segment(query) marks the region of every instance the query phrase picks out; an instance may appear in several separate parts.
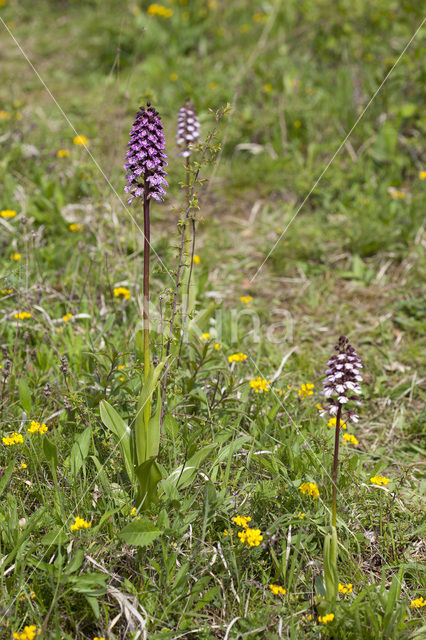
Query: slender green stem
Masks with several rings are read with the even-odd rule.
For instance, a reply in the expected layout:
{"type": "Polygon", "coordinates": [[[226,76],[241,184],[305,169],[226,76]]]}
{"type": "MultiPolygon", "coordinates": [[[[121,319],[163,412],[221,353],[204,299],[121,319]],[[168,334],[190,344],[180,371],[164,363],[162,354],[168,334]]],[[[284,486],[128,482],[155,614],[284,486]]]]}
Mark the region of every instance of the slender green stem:
{"type": "MultiPolygon", "coordinates": [[[[147,196],[147,188],[145,188],[144,197],[144,264],[143,287],[143,324],[144,346],[144,381],[148,377],[150,365],[149,325],[149,270],[150,248],[150,202],[147,196]]],[[[149,402],[147,402],[144,409],[145,425],[147,426],[149,422],[151,408],[149,402]]]]}
{"type": "Polygon", "coordinates": [[[337,486],[338,466],[339,444],[340,425],[341,419],[342,406],[339,402],[336,418],[335,438],[334,455],[333,461],[332,480],[333,484],[332,503],[332,526],[336,527],[337,498],[337,486]]]}

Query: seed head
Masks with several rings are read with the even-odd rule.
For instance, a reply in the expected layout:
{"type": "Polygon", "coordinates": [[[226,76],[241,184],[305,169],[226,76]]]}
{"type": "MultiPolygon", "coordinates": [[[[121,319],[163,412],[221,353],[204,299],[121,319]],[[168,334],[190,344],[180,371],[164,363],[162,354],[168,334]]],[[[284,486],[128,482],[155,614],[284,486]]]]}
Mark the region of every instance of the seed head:
{"type": "Polygon", "coordinates": [[[130,139],[127,146],[126,161],[124,168],[128,171],[126,178],[129,184],[124,189],[129,195],[128,204],[136,198],[143,198],[145,193],[148,199],[153,198],[158,201],[162,201],[166,192],[164,187],[168,186],[165,176],[167,173],[164,167],[167,166],[167,156],[165,152],[165,143],[162,123],[158,113],[148,102],[146,107],[140,107],[130,133],[130,139]]]}
{"type": "MultiPolygon", "coordinates": [[[[346,337],[341,336],[335,348],[337,353],[331,357],[327,364],[326,377],[324,383],[324,393],[328,406],[321,414],[329,413],[332,416],[336,416],[339,404],[345,406],[348,402],[353,402],[359,406],[358,396],[361,392],[360,384],[362,380],[360,373],[362,366],[361,361],[354,348],[350,345],[349,341],[346,337]]],[[[354,422],[358,422],[358,417],[354,410],[347,410],[341,419],[351,420],[354,422]]]]}
{"type": "Polygon", "coordinates": [[[68,360],[66,355],[63,355],[60,362],[59,368],[62,374],[65,376],[68,374],[69,369],[69,365],[68,360]]]}
{"type": "Polygon", "coordinates": [[[200,124],[194,107],[187,97],[185,104],[180,109],[178,115],[177,131],[176,140],[177,144],[180,149],[180,155],[186,158],[190,156],[192,152],[190,145],[195,143],[198,139],[200,134],[200,124]]]}

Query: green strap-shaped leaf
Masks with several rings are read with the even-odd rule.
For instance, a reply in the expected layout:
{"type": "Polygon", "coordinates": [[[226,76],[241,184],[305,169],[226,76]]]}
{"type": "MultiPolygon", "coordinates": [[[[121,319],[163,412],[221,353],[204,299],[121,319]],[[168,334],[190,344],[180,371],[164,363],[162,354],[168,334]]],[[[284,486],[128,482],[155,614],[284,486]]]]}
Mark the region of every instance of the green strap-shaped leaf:
{"type": "Polygon", "coordinates": [[[74,478],[76,477],[84,463],[85,459],[86,459],[89,452],[91,437],[92,432],[91,427],[87,427],[81,434],[79,434],[74,443],[71,450],[70,460],[71,472],[74,478]]]}
{"type": "Polygon", "coordinates": [[[162,479],[162,475],[161,470],[154,457],[140,464],[136,471],[139,485],[137,499],[137,506],[142,505],[144,510],[148,510],[151,504],[158,502],[157,485],[162,479]]]}
{"type": "Polygon", "coordinates": [[[120,449],[128,476],[132,483],[135,482],[134,462],[132,457],[131,438],[131,431],[129,427],[117,412],[107,401],[103,400],[100,406],[100,413],[102,422],[117,438],[120,449]]]}
{"type": "Polygon", "coordinates": [[[166,361],[165,359],[155,367],[151,367],[148,374],[147,379],[143,382],[137,408],[137,414],[135,420],[135,441],[138,466],[147,460],[154,454],[149,451],[149,442],[152,441],[155,445],[156,439],[156,434],[152,439],[148,439],[149,425],[145,425],[145,411],[147,403],[150,407],[151,398],[157,385],[159,377],[166,361]]]}
{"type": "Polygon", "coordinates": [[[204,447],[195,453],[185,464],[180,466],[169,475],[168,480],[177,486],[181,489],[189,485],[193,478],[197,470],[204,460],[209,456],[211,452],[216,446],[216,444],[211,444],[204,447]]]}
{"type": "Polygon", "coordinates": [[[48,436],[43,436],[43,450],[46,457],[54,472],[56,472],[57,467],[58,463],[57,449],[56,445],[51,442],[47,437],[48,436]]]}
{"type": "Polygon", "coordinates": [[[337,540],[337,533],[336,528],[332,526],[331,529],[331,533],[326,535],[324,545],[324,552],[323,556],[324,564],[324,580],[326,588],[327,600],[330,604],[334,604],[337,598],[338,586],[337,559],[337,549],[338,545],[337,540]]]}
{"type": "Polygon", "coordinates": [[[139,520],[135,520],[127,525],[118,535],[120,539],[128,544],[141,547],[149,545],[162,534],[162,531],[155,526],[149,518],[142,518],[139,520]]]}

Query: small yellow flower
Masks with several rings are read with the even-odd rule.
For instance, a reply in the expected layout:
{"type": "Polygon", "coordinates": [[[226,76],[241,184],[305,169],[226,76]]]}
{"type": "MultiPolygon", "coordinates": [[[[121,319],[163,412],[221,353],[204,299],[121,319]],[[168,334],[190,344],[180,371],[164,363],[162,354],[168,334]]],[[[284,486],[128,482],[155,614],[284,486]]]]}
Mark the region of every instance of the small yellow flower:
{"type": "Polygon", "coordinates": [[[175,82],[178,80],[178,74],[176,73],[171,73],[169,77],[170,81],[175,82]]]}
{"type": "Polygon", "coordinates": [[[41,628],[37,628],[36,625],[28,625],[30,626],[25,626],[23,632],[17,632],[13,633],[14,640],[34,640],[37,636],[41,634],[41,628]]]}
{"type": "Polygon", "coordinates": [[[353,586],[352,583],[350,583],[346,584],[346,585],[339,582],[338,585],[338,592],[344,594],[351,594],[353,590],[353,586]]]}
{"type": "Polygon", "coordinates": [[[0,110],[0,120],[6,120],[10,119],[10,114],[6,111],[4,110],[0,110]]]}
{"type": "Polygon", "coordinates": [[[194,253],[193,259],[193,263],[198,265],[199,264],[201,263],[201,260],[199,255],[195,254],[194,253]]]}
{"type": "Polygon", "coordinates": [[[223,534],[224,536],[228,536],[232,537],[233,533],[232,534],[232,530],[224,529],[223,534]]]}
{"type": "Polygon", "coordinates": [[[71,313],[69,313],[63,316],[62,317],[63,322],[67,322],[73,317],[71,313]]]}
{"type": "Polygon", "coordinates": [[[319,622],[323,623],[324,624],[328,624],[326,623],[331,622],[334,620],[335,616],[333,613],[330,613],[323,616],[319,616],[318,618],[319,622]]]}
{"type": "Polygon", "coordinates": [[[147,14],[153,16],[157,16],[168,19],[169,18],[173,15],[173,10],[157,4],[152,4],[148,6],[147,14]]]}
{"type": "Polygon", "coordinates": [[[3,437],[2,440],[4,445],[7,446],[12,446],[16,444],[22,444],[23,442],[23,438],[22,434],[15,432],[14,431],[11,435],[3,437]]]}
{"type": "Polygon", "coordinates": [[[272,593],[275,595],[281,594],[284,595],[286,594],[286,590],[282,587],[278,585],[272,584],[269,585],[269,586],[272,593]]]}
{"type": "Polygon", "coordinates": [[[418,176],[420,180],[425,180],[426,178],[426,172],[425,170],[421,170],[423,171],[420,171],[418,176]]]}
{"type": "Polygon", "coordinates": [[[25,460],[21,460],[21,463],[19,467],[19,470],[22,470],[27,468],[27,464],[23,461],[25,460]]]}
{"type": "MultiPolygon", "coordinates": [[[[337,418],[335,417],[329,418],[328,425],[326,426],[335,428],[336,426],[337,418]]],[[[340,428],[344,430],[347,429],[347,425],[341,419],[340,421],[340,428]]]]}
{"type": "Polygon", "coordinates": [[[306,517],[306,513],[302,512],[298,512],[298,516],[300,519],[304,519],[306,517]]]}
{"type": "Polygon", "coordinates": [[[133,507],[131,510],[130,515],[135,516],[136,516],[137,510],[136,512],[136,507],[133,507]]]}
{"type": "Polygon", "coordinates": [[[418,598],[410,601],[410,609],[419,608],[426,606],[426,602],[422,596],[421,596],[418,598]]]}
{"type": "Polygon", "coordinates": [[[123,297],[127,300],[129,300],[131,296],[129,289],[128,289],[124,287],[117,287],[113,289],[113,293],[114,297],[123,297]]]}
{"type": "Polygon", "coordinates": [[[74,524],[71,525],[70,528],[73,531],[78,530],[83,528],[86,529],[91,527],[91,522],[88,522],[84,520],[84,519],[77,516],[76,515],[74,524]]]}
{"type": "Polygon", "coordinates": [[[10,260],[17,261],[18,261],[22,258],[22,254],[18,253],[14,253],[10,255],[10,260]]]}
{"type": "Polygon", "coordinates": [[[95,636],[93,640],[105,640],[104,637],[99,637],[95,636]]]}
{"type": "Polygon", "coordinates": [[[404,192],[393,187],[390,187],[388,190],[389,193],[393,200],[394,199],[405,199],[406,195],[405,192],[404,192]]]}
{"type": "Polygon", "coordinates": [[[232,521],[238,526],[246,528],[251,520],[251,518],[250,516],[244,517],[246,516],[237,516],[233,518],[232,517],[232,521]]]}
{"type": "Polygon", "coordinates": [[[247,358],[248,357],[246,354],[242,353],[237,353],[230,355],[228,358],[229,363],[237,362],[239,363],[244,362],[247,358]]]}
{"type": "Polygon", "coordinates": [[[318,487],[316,483],[308,482],[306,482],[299,486],[299,490],[304,494],[307,494],[311,496],[315,499],[319,499],[319,492],[318,487]]]}
{"type": "Polygon", "coordinates": [[[375,485],[382,486],[384,485],[385,486],[389,483],[390,479],[380,475],[378,475],[370,478],[370,482],[375,485]]]}
{"type": "Polygon", "coordinates": [[[61,158],[68,157],[70,152],[68,151],[70,150],[63,149],[59,149],[56,154],[58,158],[61,158]]]}
{"type": "Polygon", "coordinates": [[[219,343],[215,343],[214,345],[214,349],[217,351],[221,350],[222,349],[222,345],[219,343]]]}
{"type": "Polygon", "coordinates": [[[215,89],[219,86],[218,83],[213,81],[212,83],[211,81],[209,85],[210,89],[215,89]]]}
{"type": "Polygon", "coordinates": [[[199,339],[202,341],[206,341],[210,339],[210,333],[206,332],[204,333],[202,333],[199,339]]]}
{"type": "Polygon", "coordinates": [[[314,384],[313,386],[313,384],[308,382],[309,383],[304,384],[303,383],[298,391],[298,396],[302,398],[304,398],[313,395],[314,384]]]}
{"type": "Polygon", "coordinates": [[[12,218],[16,216],[17,214],[18,213],[14,210],[11,210],[8,209],[0,211],[0,216],[3,218],[12,218]]]}
{"type": "Polygon", "coordinates": [[[83,225],[77,223],[73,223],[69,225],[69,227],[70,231],[75,232],[79,232],[83,230],[83,225]]]}
{"type": "Polygon", "coordinates": [[[253,14],[253,20],[256,22],[260,22],[265,20],[266,19],[266,15],[263,13],[258,12],[253,14]]]}
{"type": "Polygon", "coordinates": [[[294,120],[293,126],[297,129],[299,129],[302,125],[301,121],[300,120],[296,120],[295,122],[294,120]]]}
{"type": "Polygon", "coordinates": [[[39,433],[42,435],[48,431],[48,426],[47,428],[46,424],[34,421],[31,421],[30,427],[27,430],[27,432],[32,434],[35,433],[39,433]]]}
{"type": "Polygon", "coordinates": [[[316,407],[318,411],[323,411],[324,409],[321,404],[317,404],[316,407]]]}
{"type": "Polygon", "coordinates": [[[250,386],[254,391],[256,393],[269,391],[270,386],[271,382],[270,380],[262,378],[259,375],[257,378],[249,381],[250,386]]]}
{"type": "Polygon", "coordinates": [[[241,296],[240,299],[240,301],[246,304],[249,304],[253,299],[253,297],[251,296],[241,296]]]}
{"type": "Polygon", "coordinates": [[[1,289],[0,293],[3,295],[8,295],[13,294],[14,289],[1,289]]]}
{"type": "Polygon", "coordinates": [[[14,314],[14,318],[16,319],[23,320],[31,318],[31,313],[23,311],[24,312],[19,312],[14,314]]]}
{"type": "Polygon", "coordinates": [[[345,433],[344,435],[343,433],[343,438],[344,444],[349,444],[358,445],[359,443],[355,436],[351,434],[345,433]]]}
{"type": "Polygon", "coordinates": [[[86,145],[87,145],[88,141],[87,137],[83,135],[76,135],[78,136],[74,137],[73,142],[76,145],[81,145],[79,146],[86,145]]]}
{"type": "Polygon", "coordinates": [[[238,536],[242,544],[247,543],[251,547],[255,546],[259,546],[263,538],[260,529],[252,529],[247,527],[242,531],[238,532],[238,536]]]}

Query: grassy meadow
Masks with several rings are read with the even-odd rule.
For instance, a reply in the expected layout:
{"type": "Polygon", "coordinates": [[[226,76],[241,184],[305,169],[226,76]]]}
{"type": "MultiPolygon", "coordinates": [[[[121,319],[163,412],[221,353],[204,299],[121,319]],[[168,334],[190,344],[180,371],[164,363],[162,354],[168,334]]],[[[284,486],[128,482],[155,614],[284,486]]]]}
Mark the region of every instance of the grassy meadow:
{"type": "Polygon", "coordinates": [[[244,639],[337,640],[420,639],[426,635],[425,535],[424,280],[426,161],[424,153],[425,28],[420,3],[413,0],[264,0],[165,0],[155,5],[144,0],[0,0],[0,330],[0,640],[244,639]],[[159,112],[164,125],[169,184],[164,202],[151,201],[151,372],[159,370],[148,397],[142,338],[144,246],[142,199],[126,204],[124,159],[130,130],[139,107],[149,101],[159,112]],[[330,527],[334,430],[321,411],[327,363],[341,334],[348,337],[363,363],[358,424],[347,423],[341,432],[337,502],[338,551],[335,598],[331,598],[324,543],[330,527]],[[139,501],[140,468],[129,466],[124,441],[134,446],[134,427],[145,403],[152,404],[152,421],[162,421],[159,453],[149,461],[157,475],[150,504],[139,501]],[[186,163],[175,143],[177,115],[187,96],[195,106],[201,126],[201,140],[186,163]],[[187,211],[189,240],[183,243],[183,224],[187,211]],[[111,405],[110,423],[101,412],[111,405]]]}

